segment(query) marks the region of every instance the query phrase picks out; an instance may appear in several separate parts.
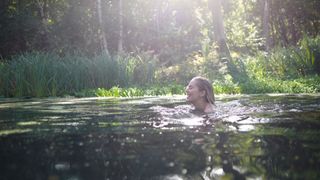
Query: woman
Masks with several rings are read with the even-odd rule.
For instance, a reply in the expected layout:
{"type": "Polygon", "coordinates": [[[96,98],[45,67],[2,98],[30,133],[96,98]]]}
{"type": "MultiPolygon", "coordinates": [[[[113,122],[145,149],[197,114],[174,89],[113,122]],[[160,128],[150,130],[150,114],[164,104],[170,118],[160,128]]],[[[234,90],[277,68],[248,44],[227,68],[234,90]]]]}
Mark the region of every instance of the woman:
{"type": "Polygon", "coordinates": [[[196,111],[197,110],[205,113],[209,113],[214,112],[214,98],[213,89],[211,84],[208,79],[201,77],[197,76],[199,77],[194,77],[189,83],[187,87],[186,86],[187,101],[194,105],[196,111]]]}

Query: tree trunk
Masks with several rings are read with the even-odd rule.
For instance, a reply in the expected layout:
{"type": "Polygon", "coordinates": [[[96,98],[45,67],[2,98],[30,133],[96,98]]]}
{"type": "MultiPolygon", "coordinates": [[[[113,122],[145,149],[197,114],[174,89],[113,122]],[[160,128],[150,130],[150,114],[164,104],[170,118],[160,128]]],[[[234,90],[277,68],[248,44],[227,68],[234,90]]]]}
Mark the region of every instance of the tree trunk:
{"type": "MultiPolygon", "coordinates": [[[[277,42],[277,39],[279,39],[277,36],[277,29],[276,25],[277,27],[276,21],[277,23],[276,16],[276,12],[271,8],[269,10],[270,14],[269,12],[269,25],[270,23],[269,29],[270,33],[269,31],[269,40],[270,40],[269,44],[269,48],[270,48],[274,47],[277,42]]],[[[269,1],[269,7],[275,7],[274,6],[274,4],[272,4],[272,1],[269,1]]]]}
{"type": "Polygon", "coordinates": [[[47,21],[48,23],[47,5],[48,7],[47,1],[45,0],[38,0],[36,1],[39,9],[39,13],[41,20],[42,27],[41,28],[40,32],[41,38],[40,36],[41,42],[42,43],[38,45],[43,49],[47,49],[49,45],[49,40],[48,35],[49,31],[47,21]]]}
{"type": "Polygon", "coordinates": [[[123,7],[122,0],[119,0],[119,34],[118,49],[118,53],[121,54],[123,53],[123,7]]]}
{"type": "Polygon", "coordinates": [[[223,19],[221,10],[222,8],[221,4],[221,0],[210,0],[209,3],[210,8],[212,13],[213,23],[213,27],[214,35],[215,39],[218,44],[220,58],[225,59],[225,58],[230,61],[231,61],[231,57],[229,49],[227,45],[226,38],[225,29],[223,23],[223,19]]]}
{"type": "Polygon", "coordinates": [[[23,5],[21,1],[22,0],[17,0],[16,4],[17,10],[17,15],[16,15],[18,18],[17,25],[18,23],[18,30],[17,28],[18,35],[16,37],[17,45],[15,46],[15,50],[16,52],[20,52],[25,51],[27,47],[26,48],[24,29],[23,31],[24,26],[22,22],[23,21],[21,13],[22,11],[23,5]]]}
{"type": "Polygon", "coordinates": [[[279,23],[279,27],[281,34],[281,38],[283,45],[284,46],[288,45],[289,41],[288,43],[287,32],[287,28],[285,24],[284,19],[285,18],[282,14],[281,16],[280,14],[278,22],[279,23]]]}
{"type": "Polygon", "coordinates": [[[264,0],[264,4],[263,17],[263,34],[265,41],[265,49],[268,53],[270,50],[270,38],[269,21],[269,4],[268,0],[264,0]]]}
{"type": "Polygon", "coordinates": [[[218,44],[218,51],[220,58],[221,62],[226,63],[228,71],[233,78],[234,83],[235,82],[239,82],[244,80],[242,79],[241,78],[240,73],[233,61],[227,44],[227,40],[225,30],[223,23],[222,10],[221,0],[210,0],[209,3],[209,7],[212,13],[213,23],[213,28],[215,39],[218,44]]]}
{"type": "Polygon", "coordinates": [[[162,5],[162,1],[160,0],[160,1],[158,0],[157,3],[157,7],[158,7],[155,19],[155,21],[156,25],[155,23],[156,28],[155,26],[156,30],[156,35],[157,39],[161,38],[159,37],[160,33],[160,21],[161,21],[160,17],[162,17],[161,15],[162,11],[161,13],[162,9],[161,11],[162,5]]]}
{"type": "Polygon", "coordinates": [[[297,34],[296,27],[295,23],[294,18],[293,16],[289,16],[288,18],[289,20],[290,28],[291,34],[290,32],[291,36],[291,40],[293,46],[294,45],[298,42],[298,40],[297,34]]]}
{"type": "Polygon", "coordinates": [[[102,18],[101,4],[101,0],[97,0],[97,6],[98,16],[100,29],[100,33],[99,33],[101,37],[101,39],[102,43],[101,41],[103,52],[104,50],[105,54],[109,56],[108,46],[107,43],[106,36],[104,30],[104,24],[102,18]]]}

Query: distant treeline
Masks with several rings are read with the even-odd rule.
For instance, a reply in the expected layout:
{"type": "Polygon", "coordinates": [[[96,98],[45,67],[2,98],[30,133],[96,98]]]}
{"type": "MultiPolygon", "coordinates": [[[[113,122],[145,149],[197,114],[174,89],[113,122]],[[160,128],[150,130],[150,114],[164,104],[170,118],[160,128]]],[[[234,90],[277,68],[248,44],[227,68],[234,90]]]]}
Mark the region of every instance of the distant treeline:
{"type": "Polygon", "coordinates": [[[59,54],[65,54],[79,52],[92,56],[106,51],[111,54],[117,54],[122,52],[151,51],[158,56],[163,65],[168,66],[183,61],[186,56],[198,51],[204,51],[208,44],[213,51],[215,41],[222,35],[226,34],[227,42],[231,51],[246,53],[251,53],[259,49],[265,49],[269,47],[294,45],[305,35],[314,37],[320,33],[320,0],[303,1],[299,0],[177,0],[149,0],[145,1],[139,0],[124,1],[120,0],[9,0],[1,0],[0,5],[0,56],[4,58],[27,51],[53,51],[59,54]],[[223,33],[219,32],[220,25],[219,20],[223,23],[223,33]],[[214,11],[222,11],[221,17],[214,11]]]}

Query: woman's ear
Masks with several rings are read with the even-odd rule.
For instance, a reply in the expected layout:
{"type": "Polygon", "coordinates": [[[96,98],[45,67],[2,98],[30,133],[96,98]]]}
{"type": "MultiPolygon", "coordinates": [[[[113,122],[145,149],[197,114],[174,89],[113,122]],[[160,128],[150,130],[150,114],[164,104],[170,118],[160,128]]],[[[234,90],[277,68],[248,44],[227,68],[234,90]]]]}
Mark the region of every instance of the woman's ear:
{"type": "Polygon", "coordinates": [[[201,97],[205,97],[206,96],[206,92],[207,91],[204,90],[200,91],[200,95],[201,97]]]}

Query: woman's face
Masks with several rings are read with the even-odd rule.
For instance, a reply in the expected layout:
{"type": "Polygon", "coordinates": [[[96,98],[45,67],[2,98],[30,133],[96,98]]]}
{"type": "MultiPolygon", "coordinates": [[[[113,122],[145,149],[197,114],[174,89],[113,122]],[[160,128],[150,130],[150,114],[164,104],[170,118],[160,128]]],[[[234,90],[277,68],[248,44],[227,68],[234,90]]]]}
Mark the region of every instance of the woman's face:
{"type": "Polygon", "coordinates": [[[196,84],[196,80],[191,80],[187,86],[186,88],[187,100],[188,102],[192,103],[199,100],[200,99],[202,99],[205,95],[205,91],[199,89],[198,85],[196,84]]]}

